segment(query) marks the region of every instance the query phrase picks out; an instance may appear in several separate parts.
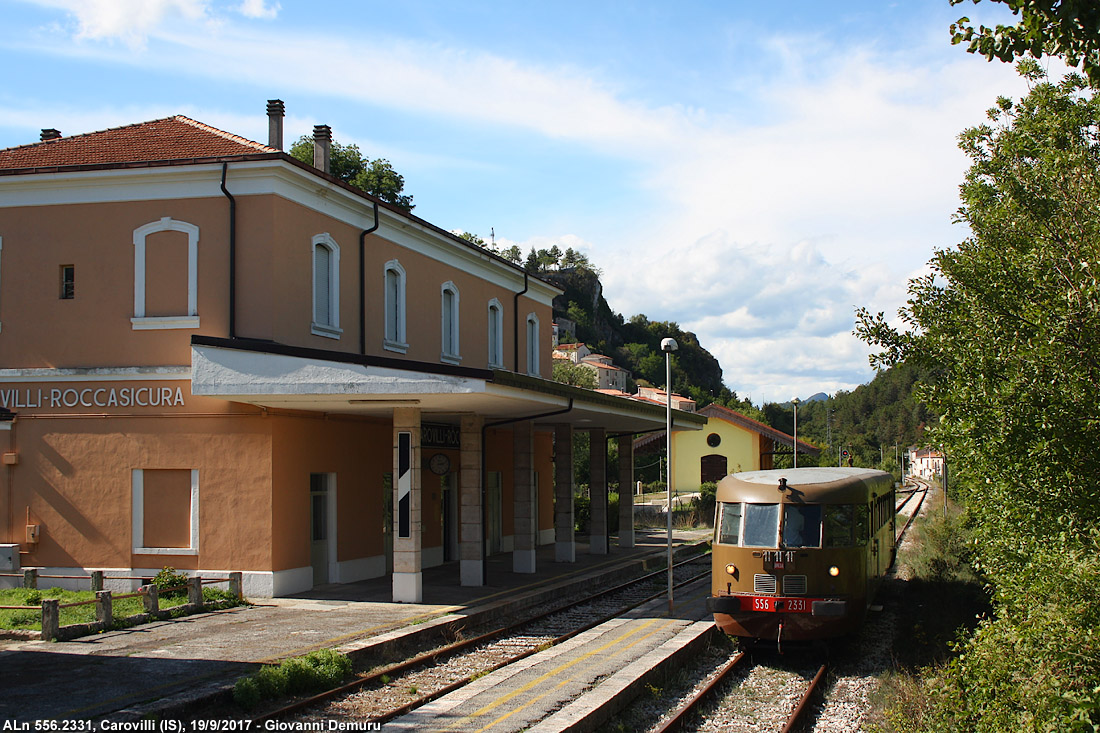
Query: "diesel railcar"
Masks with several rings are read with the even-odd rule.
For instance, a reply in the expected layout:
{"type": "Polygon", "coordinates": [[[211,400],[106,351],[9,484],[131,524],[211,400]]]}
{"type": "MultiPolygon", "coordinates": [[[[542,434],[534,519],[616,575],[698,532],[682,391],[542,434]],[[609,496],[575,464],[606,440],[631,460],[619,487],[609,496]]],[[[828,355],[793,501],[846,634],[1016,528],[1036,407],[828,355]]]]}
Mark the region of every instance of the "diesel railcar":
{"type": "Polygon", "coordinates": [[[815,467],[744,472],[727,476],[718,483],[712,562],[712,592],[706,603],[718,626],[729,635],[779,642],[827,639],[851,633],[861,625],[878,585],[894,560],[895,509],[893,476],[881,471],[844,467],[815,467]]]}

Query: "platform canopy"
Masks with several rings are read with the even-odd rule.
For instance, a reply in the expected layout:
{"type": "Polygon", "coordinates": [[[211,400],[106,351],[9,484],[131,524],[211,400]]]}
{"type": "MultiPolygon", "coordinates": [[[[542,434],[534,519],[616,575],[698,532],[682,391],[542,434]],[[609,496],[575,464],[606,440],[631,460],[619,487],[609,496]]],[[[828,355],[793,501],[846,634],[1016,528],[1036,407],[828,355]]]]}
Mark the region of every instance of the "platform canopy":
{"type": "MultiPolygon", "coordinates": [[[[418,407],[426,418],[441,422],[455,421],[463,414],[478,414],[488,423],[531,416],[535,424],[571,424],[578,430],[602,428],[609,433],[641,433],[664,428],[666,419],[665,407],[504,370],[490,370],[288,346],[271,342],[194,336],[192,340],[192,394],[264,407],[389,418],[396,407],[418,407]]],[[[673,409],[674,430],[699,430],[707,424],[705,416],[673,409]]]]}

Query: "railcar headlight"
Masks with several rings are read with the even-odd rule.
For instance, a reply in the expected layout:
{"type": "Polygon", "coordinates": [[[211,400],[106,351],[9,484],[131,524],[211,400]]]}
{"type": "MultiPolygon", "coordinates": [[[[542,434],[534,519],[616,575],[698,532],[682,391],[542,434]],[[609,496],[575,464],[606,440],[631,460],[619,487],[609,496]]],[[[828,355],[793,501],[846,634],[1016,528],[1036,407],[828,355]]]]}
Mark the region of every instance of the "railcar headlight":
{"type": "Polygon", "coordinates": [[[830,567],[828,571],[831,577],[836,577],[839,575],[840,571],[838,567],[834,565],[830,567]]]}
{"type": "Polygon", "coordinates": [[[737,573],[737,569],[734,564],[730,563],[725,566],[725,571],[728,575],[733,576],[737,573]]]}

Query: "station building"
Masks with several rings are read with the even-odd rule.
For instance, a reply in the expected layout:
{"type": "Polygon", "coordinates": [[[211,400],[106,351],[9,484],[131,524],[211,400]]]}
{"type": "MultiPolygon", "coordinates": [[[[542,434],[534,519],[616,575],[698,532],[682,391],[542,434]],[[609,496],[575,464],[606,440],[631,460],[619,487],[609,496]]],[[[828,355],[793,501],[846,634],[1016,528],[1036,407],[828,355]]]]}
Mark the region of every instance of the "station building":
{"type": "MultiPolygon", "coordinates": [[[[664,426],[662,407],[551,382],[553,286],[483,248],[343,183],[328,173],[329,128],[316,127],[314,167],[283,152],[283,104],[268,104],[269,140],[265,146],[181,116],[69,137],[45,129],[39,142],[0,151],[0,509],[5,543],[21,565],[59,576],[101,570],[123,588],[167,565],[196,574],[243,571],[246,594],[263,597],[391,575],[394,601],[421,601],[423,568],[453,562],[463,585],[484,585],[486,555],[510,551],[516,572],[535,572],[535,547],[553,542],[557,562],[574,561],[572,443],[577,429],[592,432],[590,552],[608,553],[606,490],[609,472],[631,484],[631,436],[664,426]],[[602,445],[619,440],[620,466],[608,468],[602,445]]],[[[705,418],[676,410],[674,428],[699,430],[705,418]]],[[[619,543],[632,545],[632,508],[625,500],[619,543]]]]}

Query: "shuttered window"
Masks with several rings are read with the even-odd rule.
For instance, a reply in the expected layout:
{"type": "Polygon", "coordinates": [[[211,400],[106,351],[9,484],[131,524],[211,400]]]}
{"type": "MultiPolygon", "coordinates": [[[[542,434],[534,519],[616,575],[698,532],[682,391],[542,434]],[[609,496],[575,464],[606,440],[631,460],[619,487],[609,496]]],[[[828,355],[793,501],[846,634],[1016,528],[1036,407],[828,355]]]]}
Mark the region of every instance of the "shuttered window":
{"type": "Polygon", "coordinates": [[[341,335],[339,309],[340,294],[339,287],[340,255],[339,247],[329,234],[323,233],[314,236],[312,240],[313,300],[311,333],[328,338],[339,339],[341,335]]]}
{"type": "Polygon", "coordinates": [[[327,247],[320,245],[314,249],[314,320],[317,324],[326,325],[331,325],[331,252],[327,247]]]}

